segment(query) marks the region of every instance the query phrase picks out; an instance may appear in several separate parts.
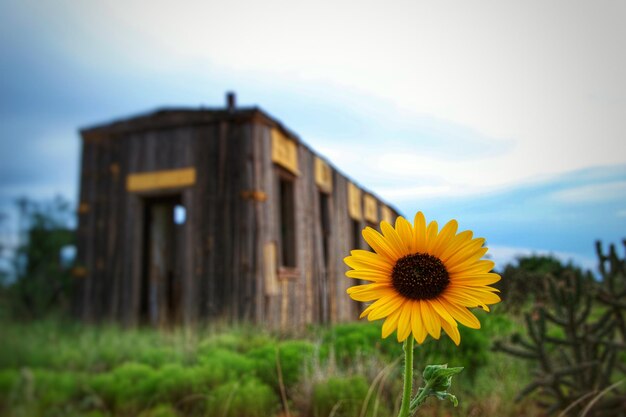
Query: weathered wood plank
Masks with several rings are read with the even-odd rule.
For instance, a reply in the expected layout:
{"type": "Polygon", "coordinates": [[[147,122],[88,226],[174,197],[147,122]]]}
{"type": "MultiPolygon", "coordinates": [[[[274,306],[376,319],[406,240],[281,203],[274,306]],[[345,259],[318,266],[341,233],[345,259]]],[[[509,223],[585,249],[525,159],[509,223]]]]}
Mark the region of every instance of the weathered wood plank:
{"type": "Polygon", "coordinates": [[[149,319],[150,262],[165,265],[157,280],[160,293],[153,304],[158,323],[181,321],[185,323],[211,319],[246,320],[286,329],[302,328],[307,323],[355,320],[360,306],[345,295],[345,290],[355,282],[344,277],[346,269],[343,259],[352,249],[366,245],[358,234],[365,223],[362,212],[370,222],[397,214],[392,208],[364,190],[328,164],[279,123],[257,110],[218,112],[202,112],[166,111],[84,131],[80,200],[88,209],[80,214],[78,231],[79,259],[89,272],[80,286],[75,311],[87,320],[114,319],[129,325],[139,324],[149,319]],[[294,234],[295,265],[280,265],[284,256],[294,256],[281,251],[280,180],[286,162],[273,154],[272,132],[277,132],[292,145],[289,167],[297,166],[297,175],[292,176],[294,224],[287,234],[294,234]],[[154,210],[154,199],[169,196],[187,208],[184,225],[172,225],[172,201],[160,221],[164,229],[173,228],[169,252],[149,261],[149,232],[155,225],[146,214],[154,210]],[[158,172],[193,168],[194,180],[168,182],[168,187],[126,187],[129,175],[146,175],[156,181],[158,172]],[[362,196],[368,196],[367,207],[363,207],[362,196]],[[354,186],[349,198],[349,183],[354,186]]]}

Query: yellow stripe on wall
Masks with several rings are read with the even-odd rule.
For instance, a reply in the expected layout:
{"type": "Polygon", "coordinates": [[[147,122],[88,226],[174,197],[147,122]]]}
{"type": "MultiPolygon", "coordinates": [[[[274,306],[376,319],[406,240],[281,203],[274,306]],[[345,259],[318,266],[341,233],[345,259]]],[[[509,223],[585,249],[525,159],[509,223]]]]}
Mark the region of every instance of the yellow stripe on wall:
{"type": "Polygon", "coordinates": [[[328,164],[319,157],[315,157],[315,179],[316,183],[321,190],[328,193],[332,192],[333,187],[333,183],[332,170],[328,164]]]}
{"type": "Polygon", "coordinates": [[[126,188],[128,192],[137,192],[177,188],[191,186],[196,183],[196,169],[193,167],[180,169],[156,171],[140,173],[135,173],[127,175],[126,188]]]}
{"type": "Polygon", "coordinates": [[[374,223],[378,223],[378,214],[377,201],[372,195],[366,194],[364,196],[364,218],[368,221],[374,223]]]}
{"type": "Polygon", "coordinates": [[[382,206],[381,209],[382,220],[387,222],[393,225],[395,224],[395,217],[392,211],[389,207],[385,206],[382,206]]]}
{"type": "Polygon", "coordinates": [[[299,175],[298,156],[298,148],[296,142],[283,135],[278,129],[274,128],[271,130],[272,148],[272,161],[277,164],[287,169],[295,175],[299,175]]]}
{"type": "Polygon", "coordinates": [[[357,186],[352,183],[348,183],[348,208],[350,217],[356,220],[361,220],[362,216],[362,203],[361,190],[357,186]]]}

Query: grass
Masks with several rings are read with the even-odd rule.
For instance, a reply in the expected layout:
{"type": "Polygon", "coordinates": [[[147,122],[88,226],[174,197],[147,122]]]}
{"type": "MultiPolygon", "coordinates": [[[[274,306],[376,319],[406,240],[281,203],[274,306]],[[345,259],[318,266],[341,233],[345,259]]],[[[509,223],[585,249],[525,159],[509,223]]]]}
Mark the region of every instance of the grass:
{"type": "MultiPolygon", "coordinates": [[[[249,326],[164,329],[123,329],[111,325],[89,326],[74,322],[48,320],[25,324],[6,322],[0,323],[0,414],[12,417],[30,416],[149,417],[194,416],[255,417],[285,415],[287,409],[291,415],[319,417],[387,417],[396,414],[401,390],[400,361],[401,345],[391,338],[381,340],[379,323],[347,323],[326,328],[316,327],[299,336],[285,337],[249,326]]],[[[460,407],[454,410],[450,404],[429,401],[420,416],[478,416],[487,415],[510,416],[539,415],[530,403],[515,404],[512,399],[529,378],[526,363],[490,351],[491,340],[511,332],[512,323],[501,314],[481,315],[483,329],[479,331],[463,329],[461,346],[457,348],[447,339],[437,342],[428,342],[416,349],[417,374],[428,363],[448,363],[452,366],[465,366],[466,370],[455,380],[452,390],[460,399],[460,407]]]]}

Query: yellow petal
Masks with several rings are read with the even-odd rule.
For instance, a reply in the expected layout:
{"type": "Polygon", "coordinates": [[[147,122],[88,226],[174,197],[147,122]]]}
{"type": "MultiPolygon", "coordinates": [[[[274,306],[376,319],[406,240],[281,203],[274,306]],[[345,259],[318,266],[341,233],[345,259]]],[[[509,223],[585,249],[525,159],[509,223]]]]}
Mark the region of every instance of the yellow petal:
{"type": "Polygon", "coordinates": [[[393,302],[398,296],[399,298],[398,294],[395,294],[391,295],[385,296],[369,305],[361,314],[358,318],[362,318],[368,315],[374,310],[382,307],[388,303],[393,302]]]}
{"type": "Polygon", "coordinates": [[[385,273],[391,273],[392,269],[393,269],[391,265],[387,263],[377,262],[369,262],[369,260],[362,257],[353,256],[349,256],[344,258],[344,262],[351,268],[356,269],[361,269],[374,270],[379,271],[385,273]]]}
{"type": "Polygon", "coordinates": [[[456,327],[456,322],[453,317],[449,314],[443,305],[439,300],[435,298],[427,301],[430,303],[431,307],[443,320],[455,325],[456,327]]]}
{"type": "Polygon", "coordinates": [[[460,342],[460,334],[457,326],[456,323],[453,325],[444,321],[442,321],[441,325],[448,336],[452,339],[455,344],[455,345],[459,346],[460,342]]]}
{"type": "Polygon", "coordinates": [[[459,262],[458,263],[459,268],[462,268],[464,266],[469,266],[474,264],[479,260],[487,253],[488,249],[489,248],[483,247],[485,248],[479,248],[475,253],[459,262]]]}
{"type": "Polygon", "coordinates": [[[413,246],[414,250],[418,253],[424,253],[426,249],[426,223],[425,218],[422,212],[418,212],[415,216],[414,221],[414,235],[413,246]]]}
{"type": "Polygon", "coordinates": [[[440,323],[441,321],[434,311],[430,308],[430,304],[425,300],[420,300],[420,307],[422,315],[422,321],[424,322],[426,329],[431,336],[436,339],[439,339],[440,335],[440,323]]]}
{"type": "Polygon", "coordinates": [[[406,299],[402,296],[396,295],[394,299],[378,308],[372,310],[368,315],[368,320],[371,321],[381,319],[387,316],[399,308],[403,304],[406,299]]]}
{"type": "Polygon", "coordinates": [[[388,266],[392,267],[395,263],[394,261],[387,259],[387,258],[369,250],[355,249],[350,252],[353,257],[362,262],[375,265],[388,266]]]}
{"type": "Polygon", "coordinates": [[[459,249],[456,253],[446,260],[446,266],[449,268],[459,265],[475,255],[481,249],[485,242],[484,238],[477,238],[468,243],[459,249]]]}
{"type": "Polygon", "coordinates": [[[427,332],[422,320],[421,315],[420,301],[412,301],[411,310],[412,313],[411,318],[411,326],[414,337],[419,344],[422,344],[426,338],[427,332]]]}
{"type": "Polygon", "coordinates": [[[449,269],[447,267],[448,272],[451,276],[456,274],[460,274],[471,275],[485,273],[490,272],[494,268],[495,264],[492,260],[480,260],[471,265],[462,264],[449,269]]]}
{"type": "Polygon", "coordinates": [[[442,261],[442,262],[446,263],[448,259],[456,253],[462,248],[466,246],[472,240],[473,232],[468,230],[460,233],[454,237],[447,248],[445,248],[439,257],[442,261]]]}
{"type": "Polygon", "coordinates": [[[413,229],[411,225],[405,218],[400,216],[396,219],[395,226],[396,231],[399,237],[403,243],[406,250],[407,254],[415,253],[413,238],[413,229]]]}
{"type": "MultiPolygon", "coordinates": [[[[454,317],[456,321],[470,328],[479,329],[480,327],[480,323],[478,319],[470,312],[464,306],[459,306],[453,302],[448,301],[446,300],[443,304],[448,312],[454,317]]],[[[443,297],[445,300],[445,295],[443,297]]]]}
{"type": "Polygon", "coordinates": [[[380,223],[381,230],[383,233],[383,235],[390,247],[394,250],[394,254],[399,258],[403,257],[409,253],[405,244],[403,243],[395,229],[387,222],[384,221],[380,223]]]}
{"type": "Polygon", "coordinates": [[[489,312],[489,308],[485,302],[481,299],[473,296],[464,291],[456,291],[447,288],[445,294],[444,293],[446,300],[459,306],[470,307],[480,307],[489,312]]]}
{"type": "Polygon", "coordinates": [[[458,279],[448,285],[447,289],[453,289],[461,291],[476,292],[477,294],[482,292],[489,293],[498,293],[501,291],[497,288],[486,285],[473,285],[458,279]]]}
{"type": "Polygon", "coordinates": [[[451,242],[455,235],[458,228],[458,224],[456,220],[451,220],[443,227],[436,240],[436,242],[430,253],[437,257],[446,249],[451,242]]]}
{"type": "Polygon", "coordinates": [[[346,277],[353,278],[380,283],[390,282],[390,274],[383,273],[378,271],[366,270],[362,270],[350,270],[346,272],[346,277]]]}
{"type": "Polygon", "coordinates": [[[374,284],[370,284],[355,286],[348,288],[347,292],[352,299],[358,301],[364,302],[376,300],[385,296],[397,294],[396,290],[388,284],[380,284],[376,283],[374,284]]]}
{"type": "Polygon", "coordinates": [[[451,282],[455,284],[459,284],[471,286],[478,286],[489,285],[498,282],[501,278],[499,274],[493,273],[487,273],[483,274],[469,275],[464,275],[458,274],[454,277],[450,276],[451,282]]]}
{"type": "Polygon", "coordinates": [[[426,246],[425,253],[432,254],[432,249],[435,245],[438,233],[438,225],[436,221],[431,221],[428,226],[426,232],[426,246]]]}
{"type": "Polygon", "coordinates": [[[469,298],[469,297],[480,302],[477,304],[470,304],[465,306],[481,306],[485,310],[485,304],[495,304],[501,301],[500,297],[492,292],[487,290],[465,287],[450,287],[446,289],[445,295],[456,296],[454,297],[460,298],[464,297],[469,298]]]}
{"type": "Polygon", "coordinates": [[[382,338],[387,338],[397,327],[399,318],[402,310],[399,309],[389,315],[385,320],[382,327],[382,338]]]}
{"type": "Polygon", "coordinates": [[[396,261],[399,257],[394,249],[390,245],[385,238],[385,237],[375,230],[370,227],[367,227],[363,230],[362,235],[365,240],[375,252],[383,256],[392,261],[396,261]]]}
{"type": "Polygon", "coordinates": [[[402,342],[410,335],[411,331],[411,318],[412,304],[410,300],[404,303],[401,309],[401,314],[398,323],[398,329],[397,338],[398,342],[402,342]]]}

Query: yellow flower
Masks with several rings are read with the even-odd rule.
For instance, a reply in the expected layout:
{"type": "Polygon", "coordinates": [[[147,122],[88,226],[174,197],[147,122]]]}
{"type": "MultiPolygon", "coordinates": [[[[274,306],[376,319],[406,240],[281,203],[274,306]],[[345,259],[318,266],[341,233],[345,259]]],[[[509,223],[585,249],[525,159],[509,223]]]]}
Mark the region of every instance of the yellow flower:
{"type": "Polygon", "coordinates": [[[416,341],[421,344],[429,333],[434,339],[439,339],[442,328],[457,346],[461,342],[457,322],[474,329],[480,328],[480,321],[466,308],[479,306],[489,312],[488,305],[500,302],[497,289],[488,286],[500,280],[500,275],[490,272],[494,266],[493,261],[480,259],[488,252],[483,238],[473,238],[471,230],[457,233],[458,223],[452,219],[439,232],[437,223],[433,221],[427,225],[423,213],[417,212],[412,226],[404,217],[397,217],[395,228],[385,221],[381,222],[382,234],[369,227],[363,230],[363,237],[374,251],[354,250],[343,260],[352,270],[347,271],[346,276],[372,282],[368,284],[354,286],[346,290],[352,299],[363,302],[372,302],[359,317],[367,316],[369,320],[385,319],[382,329],[382,337],[386,338],[397,329],[397,338],[400,343],[412,334],[416,341]]]}

